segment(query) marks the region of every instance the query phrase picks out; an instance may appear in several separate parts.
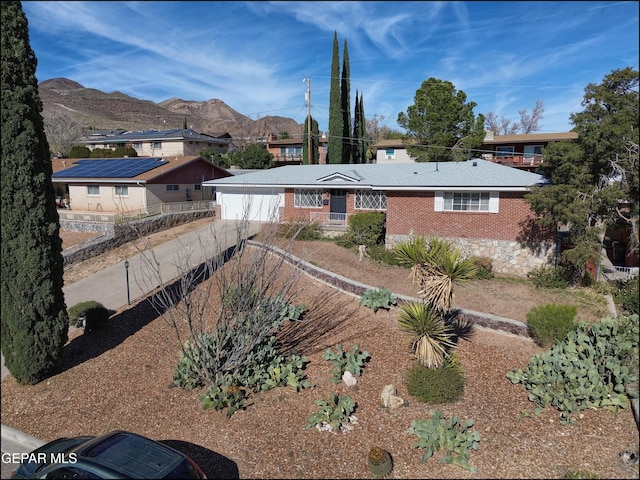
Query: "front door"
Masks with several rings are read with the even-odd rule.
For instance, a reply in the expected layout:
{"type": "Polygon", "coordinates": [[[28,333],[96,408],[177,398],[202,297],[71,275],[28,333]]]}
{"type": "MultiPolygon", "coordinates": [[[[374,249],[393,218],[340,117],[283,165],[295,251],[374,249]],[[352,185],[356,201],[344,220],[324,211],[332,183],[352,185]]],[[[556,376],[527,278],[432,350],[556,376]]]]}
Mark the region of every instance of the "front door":
{"type": "Polygon", "coordinates": [[[330,195],[330,222],[337,222],[346,224],[346,202],[347,194],[346,190],[338,189],[332,189],[330,195]]]}

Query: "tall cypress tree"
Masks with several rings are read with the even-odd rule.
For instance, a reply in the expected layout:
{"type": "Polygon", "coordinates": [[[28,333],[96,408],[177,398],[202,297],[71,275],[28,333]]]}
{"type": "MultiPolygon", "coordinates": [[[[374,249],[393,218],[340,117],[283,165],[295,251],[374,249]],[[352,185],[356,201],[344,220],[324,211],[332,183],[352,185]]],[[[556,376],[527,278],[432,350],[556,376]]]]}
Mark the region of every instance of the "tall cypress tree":
{"type": "Polygon", "coordinates": [[[312,154],[309,158],[308,151],[308,125],[309,117],[307,117],[304,124],[303,145],[303,153],[302,164],[318,164],[319,162],[318,154],[319,132],[319,128],[318,123],[315,119],[311,118],[311,134],[312,144],[311,146],[312,150],[312,154]]]}
{"type": "Polygon", "coordinates": [[[353,163],[362,163],[362,162],[359,156],[359,143],[360,145],[359,130],[360,119],[359,112],[359,95],[356,89],[354,112],[353,132],[352,155],[353,163]]]}
{"type": "Polygon", "coordinates": [[[367,137],[366,126],[366,120],[364,108],[364,100],[363,95],[361,92],[359,106],[358,108],[360,121],[357,136],[359,140],[359,146],[358,144],[359,152],[358,156],[360,159],[361,163],[367,163],[367,153],[369,146],[369,141],[367,137]]]}
{"type": "Polygon", "coordinates": [[[1,4],[1,43],[2,47],[1,94],[2,127],[1,178],[1,325],[2,329],[1,346],[7,368],[19,383],[34,384],[46,377],[57,364],[68,335],[68,321],[63,291],[63,262],[59,220],[56,208],[49,148],[44,131],[41,101],[35,74],[37,61],[29,42],[28,23],[19,1],[8,1],[1,4]]]}
{"type": "Polygon", "coordinates": [[[343,121],[340,86],[339,50],[339,46],[337,36],[337,32],[334,32],[333,48],[331,70],[329,109],[329,135],[326,162],[332,164],[341,163],[342,151],[343,121]]]}
{"type": "Polygon", "coordinates": [[[350,96],[350,69],[347,40],[345,38],[343,49],[343,63],[341,83],[341,106],[343,118],[342,149],[342,163],[354,163],[352,158],[353,150],[351,123],[350,96]]]}
{"type": "Polygon", "coordinates": [[[354,118],[353,141],[353,163],[366,163],[366,150],[367,146],[365,137],[366,133],[366,122],[364,118],[363,97],[358,95],[358,91],[356,91],[354,118]]]}

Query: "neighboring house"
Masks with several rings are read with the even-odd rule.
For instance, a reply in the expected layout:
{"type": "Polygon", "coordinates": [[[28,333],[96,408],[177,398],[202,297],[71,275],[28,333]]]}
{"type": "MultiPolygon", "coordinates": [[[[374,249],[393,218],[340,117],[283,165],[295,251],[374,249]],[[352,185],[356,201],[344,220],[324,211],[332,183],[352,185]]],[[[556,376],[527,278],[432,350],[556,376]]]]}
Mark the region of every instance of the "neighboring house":
{"type": "Polygon", "coordinates": [[[269,222],[301,219],[318,222],[329,227],[346,226],[350,215],[361,212],[380,211],[386,214],[386,244],[390,247],[415,235],[434,236],[453,239],[470,255],[490,257],[497,272],[523,275],[533,268],[546,263],[555,252],[555,232],[534,234],[528,230],[533,214],[524,196],[532,185],[545,182],[542,176],[479,159],[470,161],[437,163],[373,164],[338,164],[286,166],[209,181],[203,185],[216,187],[216,216],[221,219],[242,219],[269,222]]]}
{"type": "Polygon", "coordinates": [[[54,159],[52,180],[57,196],[63,196],[70,204],[72,210],[118,213],[145,210],[150,207],[162,203],[172,203],[190,201],[211,201],[214,193],[212,187],[202,187],[204,181],[225,177],[232,174],[199,156],[176,156],[167,158],[145,157],[110,159],[54,159]]]}
{"type": "Polygon", "coordinates": [[[199,155],[202,150],[214,149],[221,153],[226,153],[232,144],[229,134],[224,134],[220,137],[199,133],[191,129],[176,129],[161,131],[154,130],[142,131],[104,130],[95,131],[79,142],[91,150],[98,148],[109,149],[114,149],[120,146],[132,147],[139,157],[159,157],[199,155]]]}
{"type": "Polygon", "coordinates": [[[376,163],[381,164],[415,163],[415,161],[408,153],[402,139],[391,139],[387,140],[383,140],[375,144],[376,154],[376,163]]]}
{"type": "MultiPolygon", "coordinates": [[[[273,156],[275,165],[283,165],[302,164],[303,138],[298,138],[278,139],[276,134],[269,134],[265,144],[267,149],[273,156]]],[[[326,158],[328,142],[328,137],[324,135],[319,138],[318,147],[318,157],[320,165],[326,163],[326,158]]]]}
{"type": "MultiPolygon", "coordinates": [[[[546,147],[553,142],[568,140],[574,140],[578,138],[578,134],[573,132],[520,134],[512,135],[494,135],[492,131],[487,131],[481,148],[472,152],[475,157],[481,155],[483,159],[524,170],[533,171],[543,162],[542,149],[546,147]]],[[[380,164],[414,163],[415,159],[409,155],[401,138],[381,141],[376,144],[376,162],[380,164]]]]}
{"type": "Polygon", "coordinates": [[[541,133],[506,135],[494,135],[492,131],[487,131],[482,146],[482,158],[505,165],[532,171],[536,169],[543,161],[542,150],[547,147],[550,143],[569,140],[576,140],[578,137],[578,132],[541,133]]]}

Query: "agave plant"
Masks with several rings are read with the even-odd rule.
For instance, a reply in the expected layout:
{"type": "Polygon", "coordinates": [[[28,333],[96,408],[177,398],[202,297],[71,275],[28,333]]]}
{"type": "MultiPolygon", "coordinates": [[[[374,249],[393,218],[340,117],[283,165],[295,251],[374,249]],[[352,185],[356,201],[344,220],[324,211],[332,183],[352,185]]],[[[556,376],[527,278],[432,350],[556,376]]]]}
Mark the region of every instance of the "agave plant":
{"type": "Polygon", "coordinates": [[[428,368],[438,368],[444,365],[447,357],[448,349],[454,347],[453,334],[451,327],[447,324],[439,313],[429,305],[422,302],[413,301],[404,303],[401,307],[398,321],[400,329],[412,336],[412,347],[415,355],[420,364],[428,368]]]}

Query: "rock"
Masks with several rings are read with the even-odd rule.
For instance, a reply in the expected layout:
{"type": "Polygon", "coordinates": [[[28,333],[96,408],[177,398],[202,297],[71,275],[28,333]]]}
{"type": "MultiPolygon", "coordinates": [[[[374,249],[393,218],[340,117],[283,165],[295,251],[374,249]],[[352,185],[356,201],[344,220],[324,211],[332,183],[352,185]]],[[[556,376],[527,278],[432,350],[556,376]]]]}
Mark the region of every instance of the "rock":
{"type": "Polygon", "coordinates": [[[406,401],[397,395],[397,391],[394,385],[391,384],[384,387],[381,396],[381,406],[392,410],[406,405],[406,401]]]}
{"type": "Polygon", "coordinates": [[[343,375],[342,374],[342,379],[347,386],[349,387],[353,387],[356,385],[357,381],[356,379],[350,371],[345,371],[343,375]]]}

